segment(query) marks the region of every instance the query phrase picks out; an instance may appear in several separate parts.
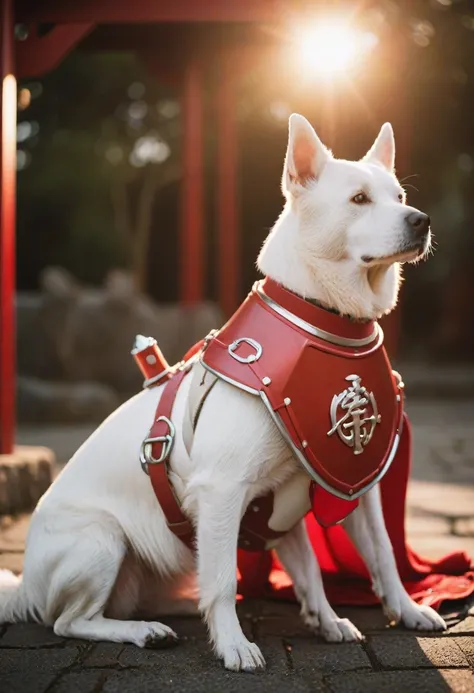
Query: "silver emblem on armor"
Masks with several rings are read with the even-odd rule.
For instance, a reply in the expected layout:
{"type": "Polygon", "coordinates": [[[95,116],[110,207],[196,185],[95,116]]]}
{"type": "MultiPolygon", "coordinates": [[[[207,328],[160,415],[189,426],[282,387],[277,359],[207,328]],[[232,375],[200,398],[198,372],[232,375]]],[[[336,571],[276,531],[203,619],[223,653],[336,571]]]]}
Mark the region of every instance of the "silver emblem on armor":
{"type": "Polygon", "coordinates": [[[361,385],[361,377],[357,375],[349,375],[344,379],[352,384],[341,393],[333,397],[330,408],[330,415],[332,427],[326,434],[330,436],[337,432],[341,440],[347,445],[352,448],[355,455],[361,454],[372,438],[376,426],[381,420],[374,394],[361,385]]]}

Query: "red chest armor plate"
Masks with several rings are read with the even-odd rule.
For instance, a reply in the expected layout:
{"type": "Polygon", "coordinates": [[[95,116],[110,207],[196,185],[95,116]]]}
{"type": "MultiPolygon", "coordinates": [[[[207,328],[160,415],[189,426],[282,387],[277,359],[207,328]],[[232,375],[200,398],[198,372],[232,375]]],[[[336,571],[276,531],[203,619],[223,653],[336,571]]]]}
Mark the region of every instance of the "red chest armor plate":
{"type": "Polygon", "coordinates": [[[331,313],[298,297],[267,278],[256,284],[248,297],[226,325],[209,340],[201,356],[201,362],[205,368],[238,387],[261,397],[283,436],[317,485],[339,499],[352,502],[379,480],[388,469],[397,449],[402,424],[403,406],[400,381],[393,372],[383,345],[383,333],[377,323],[359,323],[331,313]]]}

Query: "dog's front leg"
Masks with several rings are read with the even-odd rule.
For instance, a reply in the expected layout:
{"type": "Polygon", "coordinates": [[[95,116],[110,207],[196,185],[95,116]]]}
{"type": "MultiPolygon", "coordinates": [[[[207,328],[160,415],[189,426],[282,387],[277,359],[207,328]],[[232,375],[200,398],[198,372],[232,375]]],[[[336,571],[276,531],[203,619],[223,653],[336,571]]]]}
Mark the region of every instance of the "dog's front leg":
{"type": "Polygon", "coordinates": [[[346,519],[344,525],[356,547],[359,551],[367,566],[372,578],[374,592],[382,602],[384,611],[391,622],[402,622],[407,628],[421,630],[442,630],[447,629],[444,620],[430,607],[416,604],[406,592],[398,572],[392,546],[386,528],[382,509],[379,486],[375,486],[361,498],[358,508],[346,519]]]}
{"type": "Polygon", "coordinates": [[[197,538],[198,560],[198,575],[200,594],[200,609],[204,616],[209,628],[210,636],[218,656],[223,659],[226,668],[235,671],[252,671],[265,667],[265,661],[257,645],[248,641],[243,632],[236,613],[237,571],[237,542],[245,494],[245,484],[236,484],[226,488],[220,483],[201,487],[198,493],[198,527],[197,538]]]}
{"type": "Polygon", "coordinates": [[[301,520],[277,545],[277,554],[286,571],[292,579],[295,593],[301,607],[301,614],[304,621],[310,628],[318,632],[329,642],[352,641],[358,641],[364,639],[358,629],[347,618],[339,618],[330,605],[325,594],[319,565],[308,537],[305,521],[301,520]]]}

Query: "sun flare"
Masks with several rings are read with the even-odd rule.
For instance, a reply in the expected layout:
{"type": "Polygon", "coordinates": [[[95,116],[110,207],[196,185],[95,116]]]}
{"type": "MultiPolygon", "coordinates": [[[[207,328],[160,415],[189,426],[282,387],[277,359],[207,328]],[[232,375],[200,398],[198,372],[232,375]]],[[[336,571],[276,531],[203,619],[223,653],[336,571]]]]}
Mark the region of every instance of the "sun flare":
{"type": "Polygon", "coordinates": [[[298,33],[297,40],[300,56],[306,66],[316,71],[319,75],[329,78],[349,71],[355,63],[374,48],[378,41],[376,36],[371,33],[359,31],[341,21],[326,21],[312,27],[302,29],[298,33]]]}

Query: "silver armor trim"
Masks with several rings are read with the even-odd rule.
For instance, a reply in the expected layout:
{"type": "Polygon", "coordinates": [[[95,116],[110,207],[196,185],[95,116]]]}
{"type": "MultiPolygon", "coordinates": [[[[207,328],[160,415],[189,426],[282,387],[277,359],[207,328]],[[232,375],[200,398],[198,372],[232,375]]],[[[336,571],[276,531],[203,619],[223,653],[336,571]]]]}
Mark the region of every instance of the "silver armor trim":
{"type": "Polygon", "coordinates": [[[288,433],[283,422],[278,414],[274,411],[270,402],[265,392],[260,391],[260,396],[269,413],[277,427],[280,433],[289,446],[296,457],[312,480],[316,482],[327,491],[333,495],[342,499],[350,501],[358,498],[368,491],[380,481],[389,469],[397,451],[401,435],[403,420],[396,434],[389,454],[383,467],[375,478],[367,485],[358,491],[351,494],[345,494],[333,488],[315,471],[307,460],[302,452],[295,444],[288,433]]]}
{"type": "Polygon", "coordinates": [[[361,347],[369,345],[377,339],[377,348],[383,341],[384,335],[382,329],[378,323],[375,323],[373,333],[367,337],[358,339],[342,337],[316,327],[281,306],[264,292],[262,285],[262,281],[255,283],[253,288],[261,299],[273,310],[288,321],[307,332],[325,341],[339,346],[354,347],[361,347]]]}

